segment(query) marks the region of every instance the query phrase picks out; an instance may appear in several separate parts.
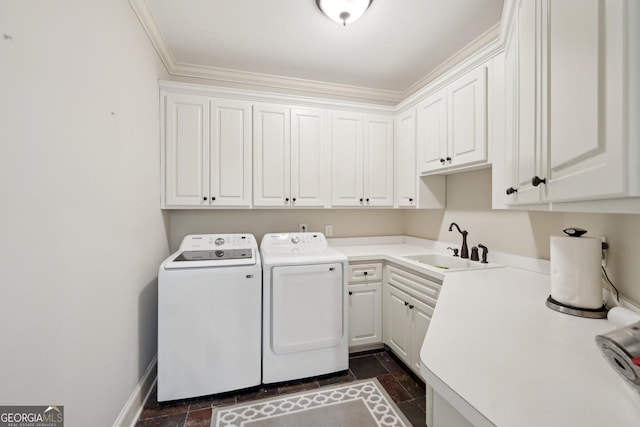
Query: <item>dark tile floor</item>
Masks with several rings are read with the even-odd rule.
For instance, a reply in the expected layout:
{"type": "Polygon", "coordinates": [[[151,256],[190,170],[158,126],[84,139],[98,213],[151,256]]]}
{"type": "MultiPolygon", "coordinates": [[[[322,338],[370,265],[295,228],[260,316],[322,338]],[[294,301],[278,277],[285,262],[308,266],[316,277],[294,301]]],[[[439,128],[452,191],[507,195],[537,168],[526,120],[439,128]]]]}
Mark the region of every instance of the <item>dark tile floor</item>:
{"type": "Polygon", "coordinates": [[[241,391],[163,403],[157,402],[155,386],[142,411],[136,427],[209,427],[213,408],[285,394],[316,389],[325,386],[347,383],[361,379],[377,378],[389,395],[408,419],[415,426],[425,426],[425,384],[391,353],[383,350],[378,350],[370,352],[350,354],[349,371],[310,379],[257,387],[241,391]]]}

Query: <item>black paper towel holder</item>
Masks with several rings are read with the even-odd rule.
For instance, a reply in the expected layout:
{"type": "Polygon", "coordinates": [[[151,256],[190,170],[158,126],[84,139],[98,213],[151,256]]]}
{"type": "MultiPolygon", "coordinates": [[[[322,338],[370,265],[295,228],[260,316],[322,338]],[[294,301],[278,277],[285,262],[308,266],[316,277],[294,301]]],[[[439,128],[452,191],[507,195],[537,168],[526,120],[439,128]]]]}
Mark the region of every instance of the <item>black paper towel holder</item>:
{"type": "Polygon", "coordinates": [[[599,308],[594,309],[582,308],[575,307],[559,302],[553,299],[550,294],[546,301],[546,306],[554,310],[562,313],[579,317],[589,318],[596,319],[606,319],[609,310],[604,304],[599,308]]]}

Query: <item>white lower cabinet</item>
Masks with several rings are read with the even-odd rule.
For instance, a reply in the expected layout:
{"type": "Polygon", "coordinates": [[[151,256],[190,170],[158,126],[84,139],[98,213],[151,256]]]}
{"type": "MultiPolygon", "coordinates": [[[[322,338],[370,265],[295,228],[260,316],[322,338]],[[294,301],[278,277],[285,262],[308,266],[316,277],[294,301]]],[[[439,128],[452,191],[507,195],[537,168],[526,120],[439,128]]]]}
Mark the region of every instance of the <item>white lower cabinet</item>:
{"type": "Polygon", "coordinates": [[[383,290],[383,315],[384,319],[383,334],[385,344],[421,378],[419,355],[435,306],[441,284],[426,278],[389,265],[385,267],[385,276],[383,290]]]}
{"type": "Polygon", "coordinates": [[[382,333],[382,263],[356,263],[349,265],[348,307],[349,311],[349,347],[360,349],[381,347],[383,342],[382,333]]]}
{"type": "Polygon", "coordinates": [[[382,283],[378,283],[349,285],[349,347],[354,347],[382,343],[382,308],[381,303],[382,283]]]}

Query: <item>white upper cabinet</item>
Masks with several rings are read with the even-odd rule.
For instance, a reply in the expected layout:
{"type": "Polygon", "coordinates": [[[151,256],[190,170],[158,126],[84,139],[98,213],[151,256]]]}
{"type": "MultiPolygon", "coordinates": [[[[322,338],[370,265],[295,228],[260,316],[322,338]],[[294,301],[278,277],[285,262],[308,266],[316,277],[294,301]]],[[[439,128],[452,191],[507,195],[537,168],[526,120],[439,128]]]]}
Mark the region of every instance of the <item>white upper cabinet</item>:
{"type": "Polygon", "coordinates": [[[162,153],[163,175],[162,207],[214,207],[218,206],[249,207],[251,203],[251,114],[250,103],[239,101],[213,98],[198,95],[175,93],[167,93],[164,97],[164,117],[162,153]]]}
{"type": "Polygon", "coordinates": [[[289,108],[276,105],[254,104],[253,117],[254,151],[253,163],[254,171],[254,206],[288,206],[290,202],[290,112],[289,108]]]}
{"type": "Polygon", "coordinates": [[[634,1],[564,0],[513,0],[509,8],[510,23],[506,49],[507,106],[507,152],[513,157],[505,169],[505,188],[510,204],[555,203],[640,196],[640,180],[638,150],[633,146],[637,142],[638,86],[638,50],[640,46],[637,36],[640,24],[640,5],[634,1]]]}
{"type": "Polygon", "coordinates": [[[164,161],[164,177],[163,206],[196,206],[209,205],[209,98],[204,96],[177,94],[168,94],[164,100],[165,116],[164,141],[162,153],[164,161]]]}
{"type": "Polygon", "coordinates": [[[364,163],[363,167],[364,175],[364,193],[366,206],[393,206],[393,118],[388,116],[366,114],[364,118],[365,125],[364,146],[364,163]]]}
{"type": "Polygon", "coordinates": [[[449,118],[448,147],[447,155],[452,159],[447,161],[449,167],[458,167],[487,161],[487,69],[484,65],[461,76],[448,86],[448,114],[449,118]]]}
{"type": "Polygon", "coordinates": [[[395,200],[394,206],[401,207],[415,207],[417,203],[416,190],[417,177],[416,170],[416,119],[415,108],[412,108],[396,116],[394,128],[395,132],[394,141],[394,146],[395,150],[394,154],[395,186],[394,192],[395,200]]]}
{"type": "Polygon", "coordinates": [[[251,205],[252,174],[251,153],[251,103],[243,101],[212,99],[210,105],[211,116],[210,159],[210,190],[212,206],[247,207],[251,205]]]}
{"type": "Polygon", "coordinates": [[[356,113],[350,112],[334,112],[332,118],[332,206],[393,206],[393,118],[388,116],[356,113]]]}
{"type": "Polygon", "coordinates": [[[419,168],[422,173],[437,170],[439,170],[446,165],[448,138],[448,121],[447,94],[446,90],[442,89],[433,94],[417,105],[417,144],[419,156],[419,168]]]}
{"type": "Polygon", "coordinates": [[[256,104],[254,108],[254,206],[284,207],[288,206],[311,207],[323,207],[325,203],[325,182],[327,178],[325,162],[325,153],[328,142],[326,135],[326,122],[324,110],[291,109],[286,106],[263,104],[256,104]]]}
{"type": "Polygon", "coordinates": [[[459,77],[418,104],[418,143],[420,159],[420,173],[425,174],[448,172],[487,162],[487,68],[483,65],[459,77]]]}
{"type": "Polygon", "coordinates": [[[329,180],[327,161],[330,144],[327,125],[326,111],[318,109],[291,109],[291,197],[293,206],[306,206],[321,207],[325,205],[327,200],[326,194],[329,180]]]}

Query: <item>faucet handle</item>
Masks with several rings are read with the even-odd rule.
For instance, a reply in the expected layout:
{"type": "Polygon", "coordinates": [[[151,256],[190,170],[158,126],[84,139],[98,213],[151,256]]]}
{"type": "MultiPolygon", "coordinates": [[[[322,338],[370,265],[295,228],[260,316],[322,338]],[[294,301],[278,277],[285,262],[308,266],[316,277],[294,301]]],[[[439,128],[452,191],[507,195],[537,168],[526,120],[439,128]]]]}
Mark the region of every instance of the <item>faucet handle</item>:
{"type": "Polygon", "coordinates": [[[473,261],[479,261],[478,247],[474,246],[471,249],[471,253],[470,260],[473,261]]]}
{"type": "Polygon", "coordinates": [[[454,257],[458,257],[458,253],[459,249],[457,248],[447,247],[447,250],[451,250],[453,251],[453,255],[454,257]]]}

